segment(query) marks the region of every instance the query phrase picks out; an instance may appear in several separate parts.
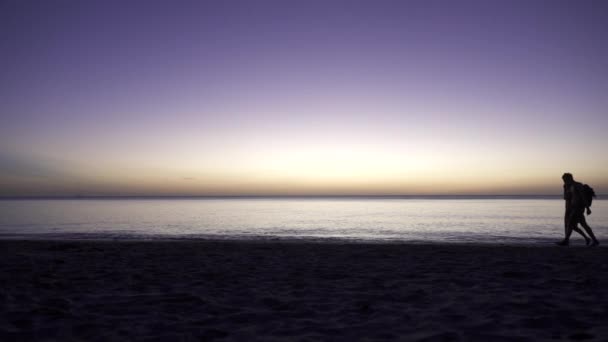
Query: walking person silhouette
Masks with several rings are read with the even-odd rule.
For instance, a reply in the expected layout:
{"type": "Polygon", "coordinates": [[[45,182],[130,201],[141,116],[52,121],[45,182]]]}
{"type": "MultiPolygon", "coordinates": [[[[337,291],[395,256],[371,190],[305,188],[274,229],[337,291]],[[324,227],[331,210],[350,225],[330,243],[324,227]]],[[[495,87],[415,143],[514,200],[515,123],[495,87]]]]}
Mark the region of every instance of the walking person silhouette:
{"type": "Polygon", "coordinates": [[[566,201],[565,220],[565,236],[563,240],[557,244],[561,246],[565,246],[569,245],[569,241],[572,231],[576,231],[584,237],[588,246],[590,243],[589,239],[578,226],[579,222],[591,239],[591,246],[595,246],[599,245],[599,241],[596,238],[591,228],[587,223],[585,217],[585,209],[588,215],[590,215],[591,196],[594,196],[593,190],[587,186],[575,181],[572,174],[568,173],[564,173],[562,177],[564,184],[564,200],[566,201]],[[586,192],[586,188],[590,189],[591,193],[590,197],[586,192]]]}

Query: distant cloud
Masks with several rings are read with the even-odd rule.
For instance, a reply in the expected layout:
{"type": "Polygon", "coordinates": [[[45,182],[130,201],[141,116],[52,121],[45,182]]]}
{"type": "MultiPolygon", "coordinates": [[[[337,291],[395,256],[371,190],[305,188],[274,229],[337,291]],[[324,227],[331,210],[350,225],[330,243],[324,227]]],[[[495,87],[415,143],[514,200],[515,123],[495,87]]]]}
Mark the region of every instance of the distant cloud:
{"type": "Polygon", "coordinates": [[[191,177],[183,177],[182,179],[186,181],[191,181],[196,179],[192,177],[191,177]]]}

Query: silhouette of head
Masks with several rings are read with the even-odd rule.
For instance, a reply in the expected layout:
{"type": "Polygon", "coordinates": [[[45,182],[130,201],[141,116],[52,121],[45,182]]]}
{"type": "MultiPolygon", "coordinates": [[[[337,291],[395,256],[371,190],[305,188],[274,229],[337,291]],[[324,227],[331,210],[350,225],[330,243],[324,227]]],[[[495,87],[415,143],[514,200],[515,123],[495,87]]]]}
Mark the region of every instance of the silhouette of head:
{"type": "Polygon", "coordinates": [[[563,180],[565,184],[569,184],[573,182],[574,181],[573,176],[571,173],[564,173],[562,176],[562,180],[563,180]]]}

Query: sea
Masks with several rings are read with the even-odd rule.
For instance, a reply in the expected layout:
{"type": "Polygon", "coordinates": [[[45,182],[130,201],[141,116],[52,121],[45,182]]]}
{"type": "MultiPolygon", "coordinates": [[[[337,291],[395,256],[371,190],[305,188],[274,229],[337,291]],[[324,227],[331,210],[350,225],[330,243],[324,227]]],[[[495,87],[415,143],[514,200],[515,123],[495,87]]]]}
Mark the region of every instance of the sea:
{"type": "MultiPolygon", "coordinates": [[[[200,239],[223,240],[301,240],[321,242],[334,241],[352,242],[534,244],[549,244],[562,239],[564,231],[564,201],[558,197],[500,196],[440,196],[436,197],[274,197],[124,198],[0,199],[0,239],[53,239],[160,240],[200,239]]],[[[586,219],[600,241],[608,237],[608,200],[596,199],[592,206],[593,213],[586,219]]],[[[573,232],[572,244],[584,245],[583,238],[573,232]]]]}

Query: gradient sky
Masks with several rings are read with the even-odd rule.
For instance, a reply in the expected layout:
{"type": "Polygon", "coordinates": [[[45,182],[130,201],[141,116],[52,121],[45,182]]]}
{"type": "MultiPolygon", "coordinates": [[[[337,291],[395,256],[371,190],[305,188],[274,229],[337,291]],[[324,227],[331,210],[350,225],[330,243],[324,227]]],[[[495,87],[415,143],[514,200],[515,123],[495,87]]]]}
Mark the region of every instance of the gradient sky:
{"type": "Polygon", "coordinates": [[[569,171],[601,193],[608,193],[608,5],[607,1],[228,1],[0,1],[0,196],[75,195],[426,194],[560,194],[562,172],[569,171]]]}

